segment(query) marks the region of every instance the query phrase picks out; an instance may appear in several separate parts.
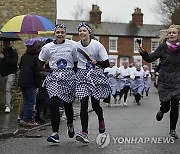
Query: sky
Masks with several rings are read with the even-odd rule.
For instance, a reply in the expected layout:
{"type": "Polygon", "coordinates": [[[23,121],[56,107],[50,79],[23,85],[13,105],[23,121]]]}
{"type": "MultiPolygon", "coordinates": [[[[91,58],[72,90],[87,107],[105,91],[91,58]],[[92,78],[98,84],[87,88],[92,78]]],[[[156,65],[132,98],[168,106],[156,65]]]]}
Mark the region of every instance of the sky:
{"type": "Polygon", "coordinates": [[[154,9],[157,4],[157,0],[57,0],[57,19],[62,19],[73,20],[75,19],[73,14],[75,13],[78,7],[77,8],[78,5],[85,9],[86,10],[81,18],[81,20],[89,20],[89,13],[92,9],[92,4],[95,4],[99,6],[101,11],[102,11],[101,20],[104,21],[113,22],[128,23],[132,18],[132,12],[133,14],[135,8],[138,7],[140,8],[142,13],[144,14],[143,19],[143,23],[146,24],[161,24],[156,15],[154,9]]]}

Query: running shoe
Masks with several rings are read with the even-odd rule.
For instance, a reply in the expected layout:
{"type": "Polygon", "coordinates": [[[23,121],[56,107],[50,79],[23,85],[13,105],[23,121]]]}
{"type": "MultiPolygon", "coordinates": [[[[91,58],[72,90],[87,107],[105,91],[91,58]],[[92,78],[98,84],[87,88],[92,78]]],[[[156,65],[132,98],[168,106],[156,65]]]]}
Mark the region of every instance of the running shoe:
{"type": "Polygon", "coordinates": [[[26,127],[34,127],[39,126],[39,124],[35,122],[34,123],[30,122],[27,122],[23,120],[20,120],[18,124],[21,126],[26,127]]]}
{"type": "Polygon", "coordinates": [[[68,134],[70,138],[73,138],[75,134],[75,133],[74,129],[73,124],[69,124],[67,125],[68,129],[68,134]]]}
{"type": "Polygon", "coordinates": [[[126,104],[124,101],[123,106],[127,106],[127,102],[126,104]]]}
{"type": "Polygon", "coordinates": [[[10,107],[7,106],[5,109],[5,113],[10,113],[11,109],[10,111],[10,107]]]}
{"type": "Polygon", "coordinates": [[[104,121],[100,122],[99,123],[99,133],[104,133],[105,131],[105,125],[104,121]]]}
{"type": "Polygon", "coordinates": [[[163,117],[164,113],[163,113],[159,110],[156,115],[156,119],[157,121],[161,121],[163,117]]]}
{"type": "Polygon", "coordinates": [[[176,132],[174,131],[176,130],[170,130],[170,133],[169,133],[171,137],[173,137],[175,139],[179,139],[179,138],[176,132]]]}
{"type": "Polygon", "coordinates": [[[86,144],[89,143],[88,136],[89,135],[85,132],[81,132],[76,135],[76,140],[86,144]]]}
{"type": "Polygon", "coordinates": [[[119,99],[118,102],[118,104],[121,104],[121,99],[119,99]]]}
{"type": "Polygon", "coordinates": [[[59,142],[59,137],[58,133],[54,133],[56,134],[53,134],[49,136],[48,135],[47,141],[50,142],[55,143],[59,143],[60,141],[59,142]]]}

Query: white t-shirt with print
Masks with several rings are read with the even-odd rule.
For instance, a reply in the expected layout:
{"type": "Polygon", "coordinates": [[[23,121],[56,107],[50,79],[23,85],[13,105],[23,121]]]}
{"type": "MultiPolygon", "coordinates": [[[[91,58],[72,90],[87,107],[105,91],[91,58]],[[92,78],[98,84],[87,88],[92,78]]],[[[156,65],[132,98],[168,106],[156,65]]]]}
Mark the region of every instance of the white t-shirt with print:
{"type": "Polygon", "coordinates": [[[116,75],[118,71],[118,67],[116,66],[112,66],[114,67],[109,67],[104,69],[104,73],[108,73],[108,75],[111,75],[116,76],[116,75]]]}
{"type": "Polygon", "coordinates": [[[132,75],[132,71],[131,68],[127,67],[128,68],[124,68],[124,66],[122,66],[118,68],[118,70],[120,74],[120,78],[124,78],[126,76],[131,76],[132,75]]]}
{"type": "Polygon", "coordinates": [[[135,76],[139,76],[142,80],[144,78],[145,74],[144,70],[142,69],[139,71],[138,71],[135,69],[132,73],[132,77],[131,75],[132,79],[135,79],[135,76]]]}
{"type": "Polygon", "coordinates": [[[44,61],[49,61],[49,65],[51,69],[66,68],[73,68],[74,66],[74,61],[77,62],[76,42],[70,41],[72,40],[65,39],[65,42],[61,44],[56,44],[53,42],[51,42],[43,46],[41,51],[39,55],[39,60],[44,61]]]}
{"type": "MultiPolygon", "coordinates": [[[[79,48],[85,52],[90,58],[91,59],[95,59],[97,61],[104,61],[108,59],[108,55],[106,50],[104,46],[98,41],[92,39],[88,46],[84,47],[82,46],[81,41],[78,41],[77,44],[77,48],[79,48]]],[[[87,67],[87,63],[88,63],[86,58],[80,53],[77,50],[78,61],[78,65],[77,67],[82,69],[86,69],[87,67]]]]}

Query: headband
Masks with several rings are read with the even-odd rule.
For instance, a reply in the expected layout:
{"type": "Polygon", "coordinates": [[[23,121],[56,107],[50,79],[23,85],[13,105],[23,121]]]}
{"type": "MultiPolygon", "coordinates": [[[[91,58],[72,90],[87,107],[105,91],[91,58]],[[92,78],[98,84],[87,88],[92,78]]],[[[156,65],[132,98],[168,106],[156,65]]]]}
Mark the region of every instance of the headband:
{"type": "Polygon", "coordinates": [[[92,30],[89,25],[88,25],[84,22],[83,22],[79,24],[77,28],[78,32],[81,27],[85,27],[89,32],[90,33],[92,33],[92,30]]]}
{"type": "Polygon", "coordinates": [[[66,31],[67,30],[65,24],[63,22],[62,24],[58,24],[54,27],[54,31],[56,31],[57,28],[61,28],[65,30],[66,31]]]}

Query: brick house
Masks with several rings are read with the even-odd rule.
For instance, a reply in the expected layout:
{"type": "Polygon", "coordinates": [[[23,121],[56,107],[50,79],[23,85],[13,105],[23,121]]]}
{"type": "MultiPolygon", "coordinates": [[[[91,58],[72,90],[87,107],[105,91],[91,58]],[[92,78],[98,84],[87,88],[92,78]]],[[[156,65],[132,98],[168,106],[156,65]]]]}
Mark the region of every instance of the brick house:
{"type": "MultiPolygon", "coordinates": [[[[92,5],[92,9],[90,12],[90,17],[89,21],[84,21],[86,22],[90,25],[93,30],[94,37],[98,40],[104,45],[108,53],[109,57],[109,59],[113,59],[116,60],[116,64],[117,66],[121,66],[123,61],[127,60],[131,63],[135,61],[139,61],[140,63],[149,65],[152,72],[154,67],[157,63],[157,61],[151,64],[148,64],[144,61],[142,59],[137,50],[138,46],[136,42],[137,38],[141,40],[144,48],[149,52],[153,52],[158,45],[158,40],[159,30],[164,29],[164,26],[160,25],[157,25],[143,24],[143,13],[142,13],[140,8],[136,8],[134,9],[134,13],[132,13],[132,20],[128,23],[103,22],[101,22],[101,15],[102,13],[97,5],[92,5]]],[[[67,37],[69,37],[69,38],[77,41],[79,39],[78,34],[76,28],[81,21],[73,20],[62,20],[58,19],[56,23],[64,23],[67,27],[67,33],[68,33],[67,37]]]]}

